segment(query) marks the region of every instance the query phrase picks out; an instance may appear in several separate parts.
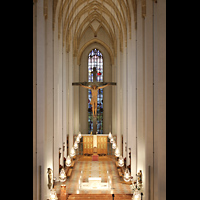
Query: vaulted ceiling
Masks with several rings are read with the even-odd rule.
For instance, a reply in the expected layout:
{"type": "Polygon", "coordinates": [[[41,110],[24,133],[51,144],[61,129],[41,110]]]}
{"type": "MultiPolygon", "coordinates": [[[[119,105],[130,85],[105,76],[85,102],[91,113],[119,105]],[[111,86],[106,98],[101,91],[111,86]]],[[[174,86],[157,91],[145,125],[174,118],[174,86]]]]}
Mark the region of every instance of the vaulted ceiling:
{"type": "Polygon", "coordinates": [[[96,37],[100,28],[102,28],[107,34],[111,41],[114,55],[116,52],[116,41],[120,41],[120,49],[122,52],[123,45],[127,46],[127,37],[131,38],[131,20],[136,20],[136,17],[131,17],[135,11],[136,5],[136,0],[54,0],[53,5],[54,12],[53,13],[53,20],[54,28],[57,24],[58,28],[58,37],[60,38],[62,32],[63,38],[63,44],[66,44],[67,53],[70,49],[70,41],[72,41],[73,49],[73,54],[76,56],[78,49],[80,49],[80,42],[85,33],[88,28],[91,28],[94,34],[94,38],[96,37]]]}

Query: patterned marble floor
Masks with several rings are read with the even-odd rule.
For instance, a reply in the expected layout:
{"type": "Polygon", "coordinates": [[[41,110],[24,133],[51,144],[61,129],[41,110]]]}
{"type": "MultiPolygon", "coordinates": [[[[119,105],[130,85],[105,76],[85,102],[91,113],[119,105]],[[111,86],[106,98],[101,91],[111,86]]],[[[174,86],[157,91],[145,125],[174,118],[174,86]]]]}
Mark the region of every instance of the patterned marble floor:
{"type": "MultiPolygon", "coordinates": [[[[75,161],[75,165],[73,169],[71,177],[67,179],[67,180],[64,184],[66,185],[66,189],[68,194],[121,194],[132,194],[132,192],[129,185],[122,183],[123,182],[122,178],[119,177],[118,173],[114,160],[107,156],[99,158],[99,161],[92,161],[92,157],[88,157],[83,156],[79,158],[75,161]],[[102,182],[106,182],[107,180],[107,172],[108,170],[112,181],[111,185],[111,189],[107,190],[80,190],[79,187],[79,179],[81,175],[81,171],[83,171],[82,175],[83,179],[82,177],[83,182],[87,182],[88,181],[88,177],[100,177],[102,178],[102,182]]],[[[56,191],[59,195],[60,191],[60,185],[63,184],[59,182],[55,184],[55,187],[56,191]]]]}

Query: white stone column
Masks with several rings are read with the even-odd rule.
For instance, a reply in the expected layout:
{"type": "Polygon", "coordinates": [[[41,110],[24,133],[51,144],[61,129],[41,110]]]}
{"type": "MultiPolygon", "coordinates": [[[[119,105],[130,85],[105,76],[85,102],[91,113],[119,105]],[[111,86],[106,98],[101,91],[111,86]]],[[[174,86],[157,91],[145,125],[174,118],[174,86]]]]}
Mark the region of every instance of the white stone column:
{"type": "Polygon", "coordinates": [[[127,46],[126,48],[124,44],[123,52],[123,56],[121,69],[122,79],[122,105],[121,103],[122,111],[122,127],[123,143],[123,147],[122,151],[124,156],[122,157],[126,157],[126,165],[128,166],[130,163],[130,161],[128,153],[128,147],[126,152],[125,150],[125,141],[128,145],[128,140],[127,121],[127,114],[128,116],[127,107],[128,109],[127,100],[128,102],[127,95],[127,61],[127,46]]]}
{"type": "MultiPolygon", "coordinates": [[[[79,131],[79,91],[80,87],[78,86],[73,86],[72,88],[74,92],[74,131],[75,135],[77,135],[79,131]]],[[[74,57],[74,69],[73,73],[74,77],[73,81],[75,82],[79,82],[79,65],[77,65],[77,57],[74,57]]]]}
{"type": "MultiPolygon", "coordinates": [[[[79,105],[79,115],[80,129],[81,133],[86,134],[88,133],[88,90],[82,87],[80,87],[79,90],[79,96],[80,100],[79,105]]],[[[87,82],[88,80],[88,57],[87,52],[89,52],[89,48],[87,47],[85,51],[83,53],[81,59],[81,63],[79,71],[79,78],[80,82],[87,82]]],[[[73,87],[77,87],[79,86],[75,86],[73,87]]]]}
{"type": "Polygon", "coordinates": [[[143,18],[142,17],[141,1],[138,1],[137,18],[137,172],[140,170],[144,171],[145,151],[145,138],[144,132],[145,128],[144,123],[145,112],[144,108],[145,102],[145,74],[145,68],[144,70],[145,64],[145,35],[144,28],[145,30],[144,23],[145,23],[143,18]]]}
{"type": "Polygon", "coordinates": [[[153,120],[154,122],[153,115],[153,53],[154,55],[153,48],[153,6],[154,2],[152,1],[147,1],[146,4],[145,30],[145,167],[143,173],[143,182],[144,200],[154,199],[153,198],[153,146],[153,120]]]}
{"type": "MultiPolygon", "coordinates": [[[[108,134],[111,130],[112,116],[112,89],[117,86],[107,86],[107,87],[103,89],[103,125],[103,133],[104,133],[108,134]]],[[[112,70],[111,59],[107,51],[104,47],[102,47],[100,48],[104,51],[100,51],[103,53],[103,63],[104,67],[103,74],[103,80],[106,82],[111,82],[112,80],[112,70]]]]}
{"type": "MultiPolygon", "coordinates": [[[[69,154],[70,152],[70,151],[73,145],[73,141],[74,127],[74,92],[73,87],[75,86],[72,86],[72,82],[74,82],[73,79],[73,70],[74,66],[73,59],[72,49],[69,53],[69,73],[68,75],[69,83],[68,87],[69,91],[69,105],[68,103],[69,109],[69,119],[68,117],[69,123],[69,154]]],[[[72,45],[72,41],[70,45],[71,47],[72,45]]]]}
{"type": "Polygon", "coordinates": [[[64,57],[63,62],[64,62],[63,65],[63,144],[65,147],[64,152],[63,150],[63,155],[66,159],[67,157],[67,141],[68,125],[68,106],[67,108],[68,100],[68,73],[67,56],[66,48],[64,45],[63,50],[63,59],[64,57]]]}
{"type": "Polygon", "coordinates": [[[44,187],[46,187],[47,189],[47,194],[46,192],[47,198],[48,198],[50,194],[50,190],[47,187],[48,181],[47,176],[48,178],[47,169],[47,168],[51,168],[53,171],[53,130],[54,132],[53,125],[54,120],[53,111],[54,104],[53,99],[54,101],[53,94],[54,94],[53,89],[54,85],[53,84],[54,75],[53,60],[53,40],[52,19],[52,1],[48,1],[48,16],[45,22],[46,27],[45,28],[45,70],[46,68],[45,76],[46,74],[45,81],[45,143],[46,141],[45,149],[45,153],[46,165],[44,170],[45,174],[45,183],[44,187]]]}
{"type": "Polygon", "coordinates": [[[46,87],[45,80],[46,82],[45,59],[45,21],[43,13],[43,1],[39,1],[36,5],[37,9],[36,32],[36,40],[37,38],[36,47],[36,83],[37,87],[36,96],[37,96],[36,101],[37,110],[36,111],[36,117],[37,121],[36,123],[37,129],[36,127],[37,141],[37,151],[36,149],[37,155],[37,199],[45,199],[47,191],[47,187],[45,186],[47,182],[46,177],[46,157],[45,158],[46,143],[45,136],[46,132],[45,128],[46,120],[45,122],[46,106],[46,87]]]}
{"type": "MultiPolygon", "coordinates": [[[[66,89],[66,100],[65,104],[66,108],[66,142],[67,142],[67,135],[69,138],[69,83],[70,85],[69,80],[69,54],[68,52],[64,53],[66,54],[66,61],[65,65],[66,64],[65,68],[66,72],[65,71],[66,83],[65,81],[66,89]]],[[[66,144],[66,152],[68,157],[70,149],[69,146],[69,142],[67,147],[67,143],[66,144]],[[68,151],[67,150],[68,147],[68,151]]]]}
{"type": "Polygon", "coordinates": [[[131,176],[133,176],[135,180],[136,178],[136,151],[137,146],[136,143],[136,138],[137,118],[136,120],[137,109],[136,105],[137,101],[137,72],[137,56],[136,58],[137,52],[137,42],[136,31],[134,27],[134,20],[132,20],[132,38],[128,43],[128,92],[128,119],[128,127],[127,150],[128,152],[130,147],[131,149],[131,176]]]}
{"type": "Polygon", "coordinates": [[[33,8],[33,200],[36,200],[37,198],[37,114],[36,116],[37,112],[37,61],[36,57],[37,55],[37,18],[37,8],[36,3],[34,3],[33,8]]]}
{"type": "MultiPolygon", "coordinates": [[[[63,144],[62,139],[62,124],[63,120],[62,111],[62,103],[63,105],[62,99],[63,101],[62,92],[62,67],[63,69],[62,62],[62,33],[60,39],[58,39],[58,32],[57,28],[55,28],[54,37],[54,177],[56,177],[57,181],[59,178],[59,148],[62,148],[63,144]]],[[[62,164],[62,162],[60,162],[61,166],[62,164]]],[[[60,160],[62,161],[62,157],[60,160]]]]}
{"type": "Polygon", "coordinates": [[[154,3],[154,200],[166,199],[166,0],[161,0],[157,2],[159,3],[154,3]]]}
{"type": "MultiPolygon", "coordinates": [[[[113,132],[111,133],[116,135],[116,91],[117,85],[113,87],[112,90],[112,126],[110,131],[113,132]]],[[[112,82],[116,82],[116,66],[114,63],[112,66],[112,82]]]]}
{"type": "Polygon", "coordinates": [[[121,102],[122,96],[122,91],[121,86],[122,88],[121,81],[121,73],[120,68],[121,70],[120,59],[120,52],[119,43],[117,46],[117,55],[116,62],[117,60],[116,64],[117,68],[116,66],[116,77],[117,83],[116,100],[116,117],[117,115],[116,120],[117,127],[116,125],[117,141],[117,145],[119,149],[120,153],[121,154],[122,154],[121,143],[121,108],[122,104],[121,106],[122,100],[121,102]]]}

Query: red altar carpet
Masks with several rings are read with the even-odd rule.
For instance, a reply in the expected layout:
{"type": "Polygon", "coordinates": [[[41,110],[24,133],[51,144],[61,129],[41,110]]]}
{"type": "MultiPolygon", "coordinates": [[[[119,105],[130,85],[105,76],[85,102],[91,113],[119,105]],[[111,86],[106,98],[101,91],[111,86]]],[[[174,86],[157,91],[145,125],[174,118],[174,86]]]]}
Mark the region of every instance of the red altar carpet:
{"type": "Polygon", "coordinates": [[[98,155],[92,155],[92,161],[98,161],[98,155]]]}

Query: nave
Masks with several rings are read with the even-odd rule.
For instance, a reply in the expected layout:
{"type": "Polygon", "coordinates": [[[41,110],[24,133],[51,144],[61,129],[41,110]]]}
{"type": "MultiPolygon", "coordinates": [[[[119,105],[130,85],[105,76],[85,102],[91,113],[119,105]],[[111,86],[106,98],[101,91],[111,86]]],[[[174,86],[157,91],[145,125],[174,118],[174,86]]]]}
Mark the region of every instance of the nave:
{"type": "Polygon", "coordinates": [[[106,199],[113,199],[112,194],[114,194],[116,199],[132,199],[132,192],[129,184],[125,184],[121,176],[119,176],[117,168],[115,164],[115,160],[114,156],[100,156],[98,161],[92,161],[92,156],[83,156],[83,155],[76,158],[74,166],[72,170],[71,176],[67,178],[66,182],[62,183],[60,182],[56,182],[54,188],[56,191],[58,199],[62,200],[60,197],[61,189],[61,185],[66,185],[66,192],[69,199],[99,199],[97,198],[106,199]],[[100,177],[103,183],[107,182],[107,173],[109,172],[111,179],[111,185],[110,189],[98,189],[92,188],[94,189],[88,188],[80,189],[80,181],[81,171],[82,173],[82,183],[87,182],[89,177],[100,177]]]}

